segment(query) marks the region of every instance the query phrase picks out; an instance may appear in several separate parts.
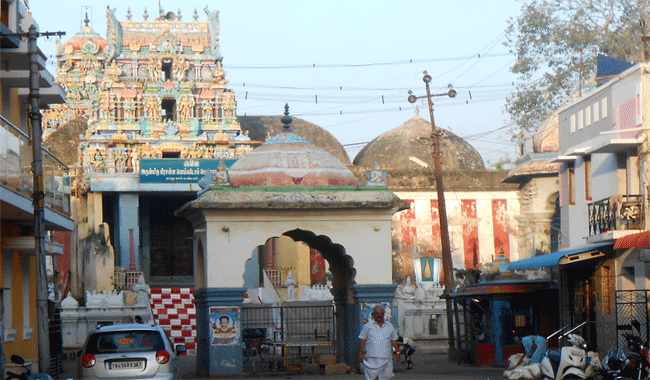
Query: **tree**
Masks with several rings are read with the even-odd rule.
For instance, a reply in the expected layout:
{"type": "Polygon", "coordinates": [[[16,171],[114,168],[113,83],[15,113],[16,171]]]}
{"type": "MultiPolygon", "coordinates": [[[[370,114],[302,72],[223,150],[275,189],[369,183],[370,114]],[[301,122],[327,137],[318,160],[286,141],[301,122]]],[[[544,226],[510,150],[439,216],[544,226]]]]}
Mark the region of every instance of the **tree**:
{"type": "Polygon", "coordinates": [[[645,27],[650,11],[650,0],[530,0],[523,3],[521,16],[517,19],[511,18],[506,31],[507,39],[504,43],[516,56],[516,61],[510,71],[519,75],[521,82],[506,100],[506,110],[520,127],[532,132],[571,95],[579,92],[582,85],[596,73],[596,61],[598,52],[615,58],[635,63],[643,60],[645,48],[641,37],[645,34],[645,27]]]}

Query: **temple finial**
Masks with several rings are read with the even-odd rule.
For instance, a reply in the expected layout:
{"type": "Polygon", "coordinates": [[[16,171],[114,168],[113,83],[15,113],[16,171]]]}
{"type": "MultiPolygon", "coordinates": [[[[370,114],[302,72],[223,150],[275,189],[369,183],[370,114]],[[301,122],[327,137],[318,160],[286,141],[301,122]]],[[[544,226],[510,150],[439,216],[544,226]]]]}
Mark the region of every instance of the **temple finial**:
{"type": "Polygon", "coordinates": [[[288,103],[284,105],[285,112],[284,110],[284,115],[281,119],[281,121],[284,125],[284,129],[288,131],[293,120],[291,116],[289,116],[289,108],[288,103]]]}

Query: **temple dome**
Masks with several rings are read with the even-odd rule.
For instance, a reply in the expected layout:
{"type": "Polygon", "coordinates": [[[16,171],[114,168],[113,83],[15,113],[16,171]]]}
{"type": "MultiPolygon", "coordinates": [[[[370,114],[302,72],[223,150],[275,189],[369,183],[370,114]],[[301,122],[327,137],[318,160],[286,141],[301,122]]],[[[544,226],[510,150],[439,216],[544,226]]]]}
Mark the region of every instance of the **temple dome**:
{"type": "Polygon", "coordinates": [[[63,44],[63,49],[66,54],[71,54],[75,52],[83,51],[85,53],[89,53],[94,54],[103,51],[107,45],[107,41],[97,33],[89,26],[84,26],[71,38],[63,44]]]}
{"type": "Polygon", "coordinates": [[[318,187],[329,186],[358,186],[358,180],[348,168],[338,159],[323,149],[317,147],[290,131],[285,130],[238,159],[229,169],[230,181],[231,186],[314,186],[318,187]]]}
{"type": "MultiPolygon", "coordinates": [[[[369,167],[377,161],[382,169],[404,171],[417,169],[422,170],[421,166],[412,161],[413,157],[428,164],[433,169],[434,163],[430,148],[420,139],[430,137],[431,129],[431,123],[419,116],[416,108],[416,115],[400,126],[384,133],[371,141],[358,153],[353,162],[354,166],[369,167]]],[[[439,128],[444,132],[441,142],[442,160],[443,170],[457,169],[464,170],[478,170],[485,169],[484,162],[478,151],[467,142],[450,131],[439,128]]]]}
{"type": "Polygon", "coordinates": [[[534,136],[533,145],[534,153],[555,152],[559,150],[559,114],[555,112],[543,122],[534,136]]]}
{"type": "MultiPolygon", "coordinates": [[[[291,129],[294,133],[308,141],[312,144],[326,151],[335,157],[344,164],[350,164],[350,160],[344,148],[336,138],[329,132],[320,126],[296,117],[292,117],[291,129]]],[[[248,132],[251,139],[255,141],[265,141],[269,138],[283,132],[284,127],[281,121],[281,116],[238,116],[237,117],[243,133],[248,132]]]]}

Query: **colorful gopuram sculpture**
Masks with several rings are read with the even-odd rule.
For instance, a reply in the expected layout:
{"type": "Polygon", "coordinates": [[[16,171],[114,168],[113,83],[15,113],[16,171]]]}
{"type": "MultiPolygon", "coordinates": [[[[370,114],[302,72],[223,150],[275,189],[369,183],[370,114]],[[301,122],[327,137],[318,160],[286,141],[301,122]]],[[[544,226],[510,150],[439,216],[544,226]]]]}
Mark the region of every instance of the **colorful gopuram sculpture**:
{"type": "Polygon", "coordinates": [[[219,23],[218,12],[205,9],[209,21],[200,23],[198,12],[194,11],[193,21],[183,21],[180,13],[166,12],[161,8],[159,17],[150,22],[145,7],[143,21],[132,21],[129,8],[126,21],[117,21],[114,9],[107,8],[107,39],[103,38],[89,27],[87,15],[84,27],[65,43],[57,41],[58,81],[67,91],[67,104],[54,106],[43,114],[43,128],[46,135],[73,118],[83,115],[88,121],[88,130],[80,139],[81,166],[87,172],[137,172],[139,158],[236,158],[250,151],[256,144],[244,135],[237,120],[235,94],[227,87],[219,45],[219,23]]]}

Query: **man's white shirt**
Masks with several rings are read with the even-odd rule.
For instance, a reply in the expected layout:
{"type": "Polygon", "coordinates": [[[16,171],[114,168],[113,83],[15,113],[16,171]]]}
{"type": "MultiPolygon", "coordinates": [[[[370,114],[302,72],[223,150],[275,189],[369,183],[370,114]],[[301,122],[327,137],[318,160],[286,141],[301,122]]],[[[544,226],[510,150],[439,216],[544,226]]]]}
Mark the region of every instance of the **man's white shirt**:
{"type": "Polygon", "coordinates": [[[366,353],[365,354],[366,357],[382,358],[392,358],[392,341],[398,339],[397,334],[392,324],[386,320],[381,328],[373,319],[363,326],[359,338],[366,341],[365,348],[366,353]]]}

